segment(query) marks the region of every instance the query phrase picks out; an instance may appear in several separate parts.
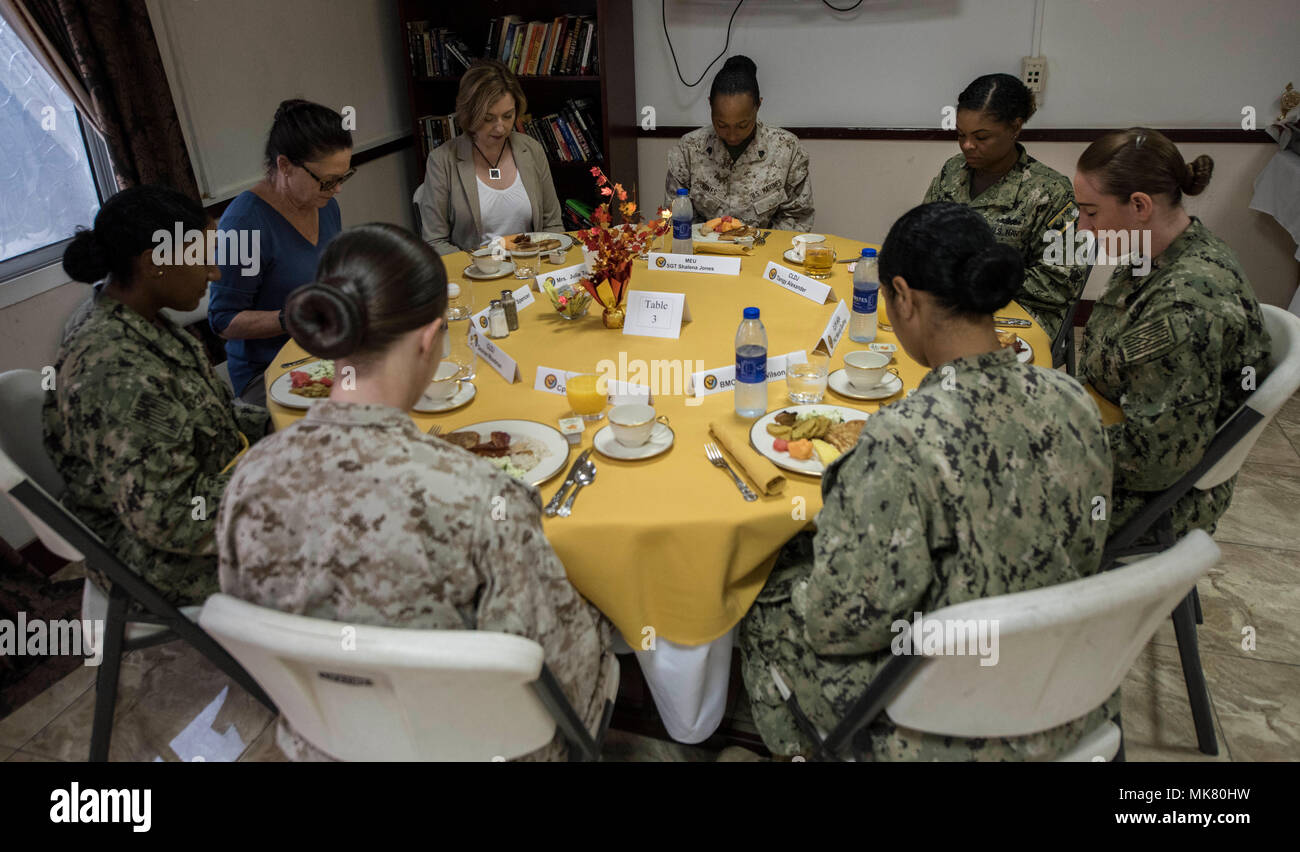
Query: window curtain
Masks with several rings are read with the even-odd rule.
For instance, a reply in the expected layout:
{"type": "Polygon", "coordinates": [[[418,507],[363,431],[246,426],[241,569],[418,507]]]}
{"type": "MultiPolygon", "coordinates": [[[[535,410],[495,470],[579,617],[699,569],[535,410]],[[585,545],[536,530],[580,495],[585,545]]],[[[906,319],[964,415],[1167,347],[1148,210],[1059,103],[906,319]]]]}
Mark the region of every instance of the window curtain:
{"type": "Polygon", "coordinates": [[[0,0],[0,10],[34,55],[69,94],[85,119],[95,126],[107,144],[119,189],[141,184],[166,184],[198,200],[198,189],[147,10],[145,0],[0,0]]]}

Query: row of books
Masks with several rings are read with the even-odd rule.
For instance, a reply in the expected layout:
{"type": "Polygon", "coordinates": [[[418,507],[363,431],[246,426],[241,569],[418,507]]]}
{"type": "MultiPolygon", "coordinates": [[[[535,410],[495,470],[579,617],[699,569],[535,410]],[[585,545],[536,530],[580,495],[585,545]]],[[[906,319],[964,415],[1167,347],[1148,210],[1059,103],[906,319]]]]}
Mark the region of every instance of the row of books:
{"type": "Polygon", "coordinates": [[[526,22],[518,14],[491,19],[483,55],[497,58],[519,76],[547,75],[558,76],[595,74],[598,66],[596,29],[594,19],[589,16],[565,15],[557,17],[549,24],[544,21],[526,22]]]}
{"type": "Polygon", "coordinates": [[[476,59],[460,36],[447,28],[432,28],[429,21],[408,22],[408,41],[412,66],[417,77],[454,76],[469,68],[470,64],[476,59]]]}
{"type": "Polygon", "coordinates": [[[421,117],[417,121],[420,129],[424,156],[443,143],[460,134],[460,130],[456,122],[456,118],[453,114],[440,116],[429,115],[421,117]]]}
{"type": "Polygon", "coordinates": [[[568,99],[559,112],[533,119],[525,119],[524,131],[542,144],[550,158],[557,161],[600,161],[604,159],[599,144],[601,124],[594,118],[592,99],[588,98],[568,99]]]}

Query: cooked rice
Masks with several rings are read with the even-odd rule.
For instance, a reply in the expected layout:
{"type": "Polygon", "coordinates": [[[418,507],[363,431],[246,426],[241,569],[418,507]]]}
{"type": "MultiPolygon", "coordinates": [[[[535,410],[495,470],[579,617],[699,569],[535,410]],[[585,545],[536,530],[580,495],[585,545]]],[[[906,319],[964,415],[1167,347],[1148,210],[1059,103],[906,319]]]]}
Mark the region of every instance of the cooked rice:
{"type": "Polygon", "coordinates": [[[550,454],[543,443],[534,439],[524,437],[512,436],[510,462],[525,471],[532,469],[550,454]]]}

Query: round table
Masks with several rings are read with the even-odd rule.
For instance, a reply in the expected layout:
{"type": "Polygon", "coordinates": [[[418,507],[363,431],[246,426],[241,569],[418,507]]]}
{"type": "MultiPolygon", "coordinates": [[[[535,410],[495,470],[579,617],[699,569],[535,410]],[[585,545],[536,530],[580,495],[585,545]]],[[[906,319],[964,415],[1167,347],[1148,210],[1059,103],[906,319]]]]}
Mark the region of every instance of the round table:
{"type": "MultiPolygon", "coordinates": [[[[783,493],[746,502],[727,473],[711,465],[704,454],[711,422],[738,434],[748,423],[734,414],[732,393],[717,393],[688,406],[686,396],[660,392],[653,401],[657,412],[668,416],[676,441],[665,454],[640,462],[617,461],[592,452],[598,475],[577,499],[571,518],[544,518],[544,529],[575,587],[611,620],[631,648],[638,650],[657,702],[664,707],[666,686],[651,676],[655,665],[662,664],[680,679],[683,669],[720,683],[724,700],[731,632],[758,595],[784,542],[811,523],[821,505],[819,478],[789,472],[783,493]],[[659,652],[676,648],[695,662],[659,652]]],[[[685,372],[734,364],[734,340],[744,306],[759,306],[768,338],[768,356],[815,348],[840,300],[852,301],[852,275],[839,263],[824,282],[834,291],[821,305],[767,280],[762,274],[770,260],[800,270],[782,258],[794,232],[775,231],[742,260],[739,276],[663,271],[636,260],[630,289],[685,293],[691,316],[677,340],[635,336],[605,328],[595,301],[586,317],[569,322],[556,314],[543,292],[519,316],[519,329],[496,343],[519,364],[520,380],[509,386],[481,357],[477,360],[476,397],[468,406],[439,415],[411,414],[422,430],[438,423],[445,434],[481,421],[510,418],[535,420],[552,426],[571,409],[565,397],[532,389],[538,367],[593,373],[602,359],[683,362],[685,372]]],[[[475,282],[466,277],[467,255],[460,253],[443,256],[450,280],[472,288],[477,312],[505,288],[523,284],[511,278],[475,282]]],[[[900,347],[895,364],[904,384],[903,392],[880,403],[843,399],[828,391],[824,402],[872,412],[913,390],[927,370],[908,358],[900,347]]],[[[677,713],[676,727],[691,741],[703,740],[701,715],[722,717],[716,689],[704,689],[710,709],[677,713]]],[[[1050,341],[1038,325],[1018,332],[1033,347],[1035,365],[1051,367],[1050,341]]],[[[281,366],[307,354],[291,340],[266,371],[267,386],[287,370],[281,366]]],[[[267,402],[276,428],[285,428],[305,412],[267,402]]],[[[789,404],[784,379],[768,384],[768,410],[789,404]]],[[[828,236],[840,258],[859,255],[864,243],[828,236]]],[[[831,370],[842,367],[844,353],[863,348],[845,334],[831,357],[831,370]]],[[[544,503],[559,489],[563,474],[540,486],[544,503]]],[[[589,426],[567,465],[607,420],[589,426]]],[[[997,313],[1030,319],[1014,302],[997,313]]],[[[578,244],[568,251],[565,265],[583,262],[578,244]]],[[[894,334],[881,330],[877,341],[898,342],[894,334]]],[[[540,274],[560,268],[543,263],[540,274]]]]}

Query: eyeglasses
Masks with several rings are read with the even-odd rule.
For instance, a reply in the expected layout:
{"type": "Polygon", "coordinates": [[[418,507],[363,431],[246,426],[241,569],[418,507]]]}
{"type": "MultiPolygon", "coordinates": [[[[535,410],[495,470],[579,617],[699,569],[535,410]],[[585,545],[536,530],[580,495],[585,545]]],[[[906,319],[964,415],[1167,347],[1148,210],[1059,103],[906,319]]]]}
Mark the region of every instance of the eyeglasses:
{"type": "Polygon", "coordinates": [[[326,180],[321,178],[303,163],[298,163],[299,167],[303,168],[310,176],[318,182],[322,192],[328,192],[333,190],[351,178],[356,172],[357,168],[350,168],[347,172],[340,176],[326,180]]]}

